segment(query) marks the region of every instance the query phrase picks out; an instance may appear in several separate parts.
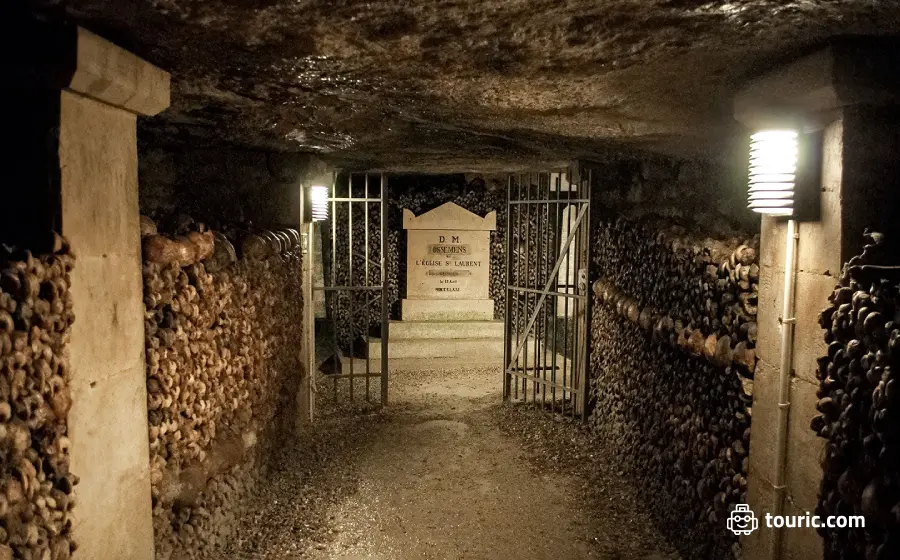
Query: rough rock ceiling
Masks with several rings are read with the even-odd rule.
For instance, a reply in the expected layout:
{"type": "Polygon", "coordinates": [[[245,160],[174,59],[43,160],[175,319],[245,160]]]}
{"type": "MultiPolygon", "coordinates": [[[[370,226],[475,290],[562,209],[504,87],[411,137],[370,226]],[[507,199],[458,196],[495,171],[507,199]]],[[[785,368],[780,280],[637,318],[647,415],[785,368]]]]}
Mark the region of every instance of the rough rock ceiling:
{"type": "Polygon", "coordinates": [[[836,35],[900,33],[900,1],[885,0],[507,0],[41,0],[45,7],[64,10],[71,18],[173,73],[173,106],[166,113],[143,124],[143,135],[152,141],[212,144],[224,141],[267,149],[322,152],[341,162],[386,168],[467,169],[475,162],[502,167],[516,161],[548,161],[601,154],[610,145],[624,142],[680,155],[717,149],[735,128],[730,116],[730,93],[745,78],[778,59],[836,35]]]}

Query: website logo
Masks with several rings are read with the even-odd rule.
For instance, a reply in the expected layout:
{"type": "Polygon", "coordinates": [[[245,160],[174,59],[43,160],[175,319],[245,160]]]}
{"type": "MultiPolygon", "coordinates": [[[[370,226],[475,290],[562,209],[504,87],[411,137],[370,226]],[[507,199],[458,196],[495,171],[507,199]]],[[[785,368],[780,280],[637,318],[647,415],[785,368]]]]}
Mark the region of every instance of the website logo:
{"type": "Polygon", "coordinates": [[[732,531],[735,535],[749,535],[759,527],[759,522],[747,504],[737,504],[727,520],[727,528],[732,531]]]}

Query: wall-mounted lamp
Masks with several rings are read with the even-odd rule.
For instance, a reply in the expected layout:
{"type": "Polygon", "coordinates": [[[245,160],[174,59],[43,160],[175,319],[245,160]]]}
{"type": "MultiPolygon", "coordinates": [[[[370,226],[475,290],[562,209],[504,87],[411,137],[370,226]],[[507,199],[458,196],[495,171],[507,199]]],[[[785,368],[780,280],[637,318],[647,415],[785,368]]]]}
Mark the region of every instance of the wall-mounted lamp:
{"type": "Polygon", "coordinates": [[[310,194],[309,201],[310,199],[311,215],[312,221],[324,221],[328,219],[328,210],[329,188],[326,186],[313,185],[309,190],[310,194]]]}
{"type": "Polygon", "coordinates": [[[785,129],[781,130],[765,130],[754,133],[751,137],[750,156],[748,207],[754,211],[763,214],[786,216],[792,216],[794,212],[794,192],[796,183],[799,152],[799,134],[797,130],[785,129]]]}

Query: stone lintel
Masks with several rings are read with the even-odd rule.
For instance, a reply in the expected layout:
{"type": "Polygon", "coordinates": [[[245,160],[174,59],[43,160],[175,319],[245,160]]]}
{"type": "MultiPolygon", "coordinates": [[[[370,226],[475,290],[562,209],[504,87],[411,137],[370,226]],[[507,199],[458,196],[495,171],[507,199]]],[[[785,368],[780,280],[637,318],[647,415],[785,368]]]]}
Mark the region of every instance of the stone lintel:
{"type": "Polygon", "coordinates": [[[82,28],[78,28],[77,41],[77,65],[69,89],[113,106],[121,108],[140,115],[149,116],[155,115],[166,109],[170,103],[170,77],[168,73],[150,64],[137,56],[82,28]]]}
{"type": "Polygon", "coordinates": [[[69,24],[26,18],[12,22],[20,28],[15,32],[18,44],[17,57],[7,71],[8,87],[20,89],[65,89],[138,115],[149,116],[155,115],[166,109],[170,103],[170,75],[164,71],[86,29],[69,24]]]}
{"type": "Polygon", "coordinates": [[[844,107],[855,105],[890,105],[900,103],[900,41],[887,38],[840,38],[823,49],[780,66],[750,81],[734,97],[734,118],[749,128],[759,128],[785,126],[785,119],[814,118],[818,115],[827,115],[844,107]]]}
{"type": "Polygon", "coordinates": [[[448,202],[419,216],[415,216],[411,210],[403,209],[403,228],[409,230],[419,230],[423,229],[432,230],[483,231],[489,231],[496,230],[496,211],[491,211],[483,218],[471,212],[452,202],[448,202]]]}

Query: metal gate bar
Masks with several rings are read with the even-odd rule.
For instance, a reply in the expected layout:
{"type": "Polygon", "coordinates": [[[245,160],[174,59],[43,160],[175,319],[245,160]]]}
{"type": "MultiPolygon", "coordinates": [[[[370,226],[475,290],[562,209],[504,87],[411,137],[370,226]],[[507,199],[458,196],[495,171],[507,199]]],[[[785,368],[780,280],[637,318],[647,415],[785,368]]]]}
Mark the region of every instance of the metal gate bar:
{"type": "Polygon", "coordinates": [[[565,414],[586,418],[589,390],[587,374],[590,290],[586,288],[590,261],[590,198],[591,170],[569,169],[560,171],[509,175],[507,192],[507,292],[505,322],[504,377],[503,386],[504,398],[524,401],[565,414]]]}
{"type": "Polygon", "coordinates": [[[331,373],[333,395],[337,402],[339,380],[348,380],[349,400],[354,401],[357,388],[355,382],[359,377],[364,379],[364,400],[371,402],[371,378],[381,379],[380,404],[386,406],[388,398],[388,298],[385,265],[386,233],[386,196],[387,180],[384,174],[378,174],[379,194],[377,198],[370,197],[370,181],[374,174],[362,173],[347,173],[347,196],[338,196],[339,174],[334,175],[328,199],[331,208],[330,217],[331,223],[330,286],[314,286],[314,290],[325,293],[332,330],[332,345],[335,371],[331,373]],[[369,349],[372,308],[380,299],[380,367],[378,371],[372,371],[369,349]],[[377,208],[379,216],[379,258],[377,264],[378,282],[372,280],[373,265],[370,213],[370,208],[377,208]],[[354,250],[353,213],[359,208],[361,204],[364,217],[364,234],[362,254],[354,250]],[[363,341],[366,346],[365,373],[355,370],[357,331],[361,331],[363,341]],[[347,243],[346,262],[339,254],[339,236],[345,236],[347,243]],[[354,197],[354,178],[361,178],[363,197],[354,197]],[[364,298],[363,315],[359,317],[356,296],[364,298]],[[341,322],[342,305],[346,301],[348,310],[346,324],[341,322]],[[361,257],[363,261],[362,271],[354,268],[354,260],[361,257]],[[348,356],[344,356],[341,342],[347,342],[348,356]],[[338,270],[346,268],[346,278],[339,277],[338,270]],[[346,207],[346,223],[339,223],[346,207]],[[346,341],[338,332],[349,332],[346,341]],[[359,282],[360,271],[364,278],[359,282]]]}

